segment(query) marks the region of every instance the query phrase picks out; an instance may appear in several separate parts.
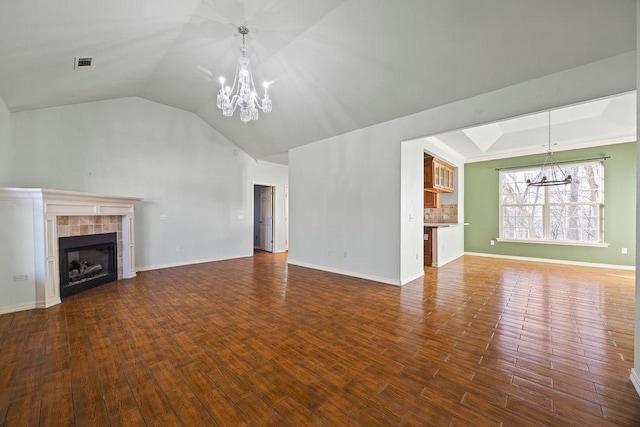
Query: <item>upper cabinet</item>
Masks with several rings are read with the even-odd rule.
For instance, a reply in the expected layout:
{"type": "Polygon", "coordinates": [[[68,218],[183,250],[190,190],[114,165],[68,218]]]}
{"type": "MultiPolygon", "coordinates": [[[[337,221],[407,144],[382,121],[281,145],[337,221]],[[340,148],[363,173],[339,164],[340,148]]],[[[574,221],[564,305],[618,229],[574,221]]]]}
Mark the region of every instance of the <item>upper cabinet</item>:
{"type": "Polygon", "coordinates": [[[429,191],[440,192],[454,192],[454,167],[439,159],[432,157],[424,157],[424,189],[429,191]]]}

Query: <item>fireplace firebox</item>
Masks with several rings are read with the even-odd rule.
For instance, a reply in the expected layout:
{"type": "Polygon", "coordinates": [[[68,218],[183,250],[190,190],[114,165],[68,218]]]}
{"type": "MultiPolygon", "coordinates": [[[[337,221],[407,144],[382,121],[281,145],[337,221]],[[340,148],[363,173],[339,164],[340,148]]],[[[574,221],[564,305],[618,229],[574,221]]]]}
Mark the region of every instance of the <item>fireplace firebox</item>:
{"type": "Polygon", "coordinates": [[[104,233],[100,234],[66,237],[59,238],[60,282],[60,297],[66,297],[97,286],[117,280],[117,233],[104,233]]]}

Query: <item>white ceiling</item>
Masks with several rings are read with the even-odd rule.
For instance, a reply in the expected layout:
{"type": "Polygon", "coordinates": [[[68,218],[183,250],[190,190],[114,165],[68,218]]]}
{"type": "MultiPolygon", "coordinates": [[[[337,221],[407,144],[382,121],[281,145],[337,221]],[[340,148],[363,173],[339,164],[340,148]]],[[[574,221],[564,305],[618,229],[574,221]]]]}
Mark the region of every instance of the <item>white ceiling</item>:
{"type": "MultiPolygon", "coordinates": [[[[217,0],[0,0],[0,95],[12,112],[129,96],[137,96],[193,112],[256,159],[273,158],[297,146],[635,50],[635,0],[480,0],[217,0]],[[257,80],[274,80],[270,90],[275,109],[257,122],[242,124],[237,116],[225,119],[215,105],[218,76],[232,74],[241,43],[236,29],[240,23],[249,26],[248,53],[257,80]],[[73,70],[74,56],[94,56],[94,66],[88,70],[73,70]]],[[[466,158],[511,144],[507,135],[525,132],[528,125],[519,125],[518,131],[508,129],[513,123],[504,123],[497,133],[496,126],[468,131],[475,143],[451,137],[466,158]]],[[[597,105],[607,111],[595,116],[615,122],[616,107],[597,105]]]]}

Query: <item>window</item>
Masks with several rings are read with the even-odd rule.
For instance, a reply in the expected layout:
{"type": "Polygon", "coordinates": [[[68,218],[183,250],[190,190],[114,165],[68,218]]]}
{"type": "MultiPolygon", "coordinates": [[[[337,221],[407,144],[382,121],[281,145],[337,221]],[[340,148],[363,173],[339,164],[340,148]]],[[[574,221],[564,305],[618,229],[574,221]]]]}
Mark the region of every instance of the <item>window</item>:
{"type": "Polygon", "coordinates": [[[578,244],[594,244],[603,243],[603,183],[604,177],[602,161],[561,165],[564,173],[573,177],[571,184],[544,187],[526,186],[526,179],[535,179],[541,168],[509,169],[500,171],[500,238],[506,240],[552,242],[562,242],[578,244]]]}

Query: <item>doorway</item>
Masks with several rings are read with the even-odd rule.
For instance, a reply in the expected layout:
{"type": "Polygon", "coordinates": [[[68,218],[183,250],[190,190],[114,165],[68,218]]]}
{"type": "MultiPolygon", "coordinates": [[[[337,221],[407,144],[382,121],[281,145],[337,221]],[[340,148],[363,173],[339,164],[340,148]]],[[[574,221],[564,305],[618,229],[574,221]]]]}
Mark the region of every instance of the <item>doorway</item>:
{"type": "Polygon", "coordinates": [[[275,186],[254,184],[254,199],[253,232],[254,249],[262,250],[268,252],[274,252],[274,217],[273,213],[274,207],[274,202],[275,186]]]}

